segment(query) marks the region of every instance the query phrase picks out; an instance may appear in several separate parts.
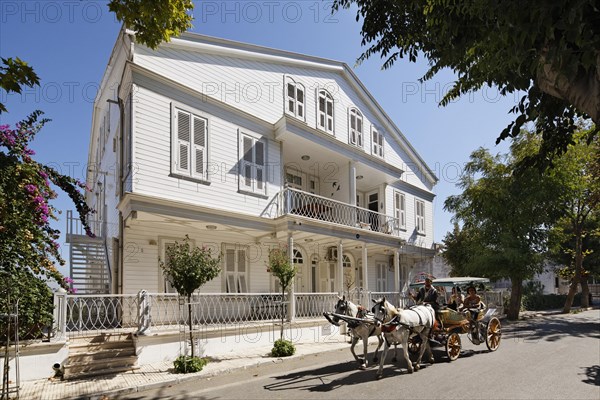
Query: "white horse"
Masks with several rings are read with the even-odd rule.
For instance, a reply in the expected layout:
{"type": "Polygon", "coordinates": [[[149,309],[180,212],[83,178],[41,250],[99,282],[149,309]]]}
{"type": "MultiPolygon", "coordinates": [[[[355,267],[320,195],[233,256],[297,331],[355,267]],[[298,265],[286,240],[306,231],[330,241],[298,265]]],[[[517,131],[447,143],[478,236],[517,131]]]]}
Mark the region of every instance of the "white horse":
{"type": "Polygon", "coordinates": [[[375,304],[372,309],[375,321],[381,325],[385,343],[377,374],[377,379],[381,378],[384,363],[391,344],[401,344],[409,373],[413,373],[413,366],[409,358],[408,349],[408,342],[411,335],[418,335],[422,343],[417,361],[415,362],[414,370],[419,370],[421,359],[426,349],[429,354],[431,363],[435,362],[429,343],[428,337],[435,321],[435,312],[431,306],[427,305],[422,305],[414,306],[408,309],[397,309],[384,298],[377,300],[373,300],[375,304]]]}
{"type": "Polygon", "coordinates": [[[338,326],[341,319],[346,322],[351,331],[351,352],[356,360],[360,365],[360,369],[367,369],[368,339],[372,336],[376,336],[379,342],[375,351],[373,359],[374,364],[378,362],[378,353],[383,343],[383,338],[380,325],[376,324],[372,314],[366,309],[358,306],[352,302],[347,300],[343,297],[338,297],[338,301],[335,308],[334,315],[328,320],[338,326]],[[363,340],[363,358],[361,362],[354,349],[359,340],[363,340]],[[347,316],[348,318],[340,317],[337,315],[347,316]],[[368,322],[364,320],[370,320],[373,322],[368,322]]]}

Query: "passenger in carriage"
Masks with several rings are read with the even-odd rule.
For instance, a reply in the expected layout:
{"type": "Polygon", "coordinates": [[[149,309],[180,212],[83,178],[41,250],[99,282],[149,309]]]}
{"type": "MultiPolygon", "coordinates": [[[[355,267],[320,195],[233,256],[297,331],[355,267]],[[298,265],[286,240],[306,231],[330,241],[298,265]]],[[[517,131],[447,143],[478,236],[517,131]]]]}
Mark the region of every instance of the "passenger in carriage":
{"type": "Polygon", "coordinates": [[[464,298],[463,305],[466,310],[470,312],[470,315],[473,320],[476,320],[480,309],[483,308],[483,303],[481,302],[481,298],[477,295],[475,286],[469,286],[467,290],[467,297],[464,298]]]}
{"type": "Polygon", "coordinates": [[[455,286],[453,287],[452,288],[452,293],[450,298],[450,302],[447,307],[455,311],[459,311],[463,306],[464,297],[461,292],[460,287],[456,286],[455,286]]]}

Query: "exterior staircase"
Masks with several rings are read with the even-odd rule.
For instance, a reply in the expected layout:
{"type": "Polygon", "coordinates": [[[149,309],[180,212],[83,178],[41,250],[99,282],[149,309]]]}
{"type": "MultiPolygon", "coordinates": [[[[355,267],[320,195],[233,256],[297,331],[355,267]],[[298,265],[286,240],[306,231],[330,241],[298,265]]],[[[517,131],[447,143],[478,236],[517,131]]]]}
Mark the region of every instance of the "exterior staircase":
{"type": "MultiPolygon", "coordinates": [[[[67,241],[69,244],[70,268],[70,276],[73,280],[73,287],[77,289],[77,294],[108,294],[110,291],[111,283],[110,268],[107,249],[105,241],[100,234],[93,238],[87,236],[84,231],[78,218],[73,216],[72,210],[67,212],[67,241]]],[[[89,221],[94,232],[101,232],[101,224],[96,221],[89,221]]]]}
{"type": "Polygon", "coordinates": [[[135,345],[131,333],[113,333],[87,337],[79,337],[70,339],[68,359],[64,365],[64,379],[77,379],[100,375],[109,375],[139,369],[137,365],[137,358],[135,345]]]}

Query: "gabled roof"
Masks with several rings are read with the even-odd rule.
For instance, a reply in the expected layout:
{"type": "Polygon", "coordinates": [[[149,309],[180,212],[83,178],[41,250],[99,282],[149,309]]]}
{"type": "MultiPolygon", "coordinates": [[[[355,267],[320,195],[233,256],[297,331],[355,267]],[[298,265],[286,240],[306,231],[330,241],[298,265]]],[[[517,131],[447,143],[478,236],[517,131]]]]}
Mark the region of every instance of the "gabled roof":
{"type": "Polygon", "coordinates": [[[266,47],[193,33],[187,31],[177,38],[172,38],[170,43],[161,44],[163,46],[200,51],[207,53],[239,58],[295,66],[303,68],[310,68],[339,73],[352,86],[383,124],[386,129],[400,146],[423,172],[427,179],[433,184],[437,183],[437,177],[399,129],[347,64],[343,62],[266,47]]]}

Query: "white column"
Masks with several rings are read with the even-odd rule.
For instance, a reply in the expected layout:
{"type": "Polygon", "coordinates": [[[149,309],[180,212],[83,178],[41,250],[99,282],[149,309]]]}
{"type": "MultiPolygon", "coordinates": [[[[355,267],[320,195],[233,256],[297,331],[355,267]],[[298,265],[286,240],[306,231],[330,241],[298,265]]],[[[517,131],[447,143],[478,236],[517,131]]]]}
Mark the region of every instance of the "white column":
{"type": "MultiPolygon", "coordinates": [[[[295,314],[295,294],[294,296],[295,277],[291,283],[288,289],[288,310],[287,317],[290,322],[294,320],[295,314]]],[[[291,233],[288,237],[288,255],[290,259],[290,263],[293,267],[294,264],[293,261],[294,241],[291,233]]]]}
{"type": "Polygon", "coordinates": [[[338,244],[338,250],[337,269],[336,278],[338,285],[337,283],[338,292],[342,295],[343,295],[344,287],[343,264],[342,258],[343,254],[343,246],[341,240],[338,244]]]}
{"type": "Polygon", "coordinates": [[[363,280],[363,291],[364,295],[363,304],[366,307],[371,307],[368,303],[368,296],[367,294],[369,290],[368,277],[368,253],[366,244],[363,244],[362,250],[363,280]]]}
{"type": "Polygon", "coordinates": [[[394,275],[395,287],[395,291],[399,293],[401,291],[400,280],[400,258],[399,256],[400,254],[398,250],[394,250],[394,275]]]}
{"type": "Polygon", "coordinates": [[[349,195],[350,199],[349,204],[355,206],[356,206],[356,162],[354,161],[350,161],[349,164],[349,195]]]}

